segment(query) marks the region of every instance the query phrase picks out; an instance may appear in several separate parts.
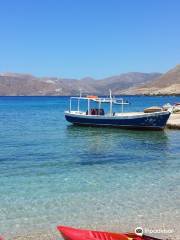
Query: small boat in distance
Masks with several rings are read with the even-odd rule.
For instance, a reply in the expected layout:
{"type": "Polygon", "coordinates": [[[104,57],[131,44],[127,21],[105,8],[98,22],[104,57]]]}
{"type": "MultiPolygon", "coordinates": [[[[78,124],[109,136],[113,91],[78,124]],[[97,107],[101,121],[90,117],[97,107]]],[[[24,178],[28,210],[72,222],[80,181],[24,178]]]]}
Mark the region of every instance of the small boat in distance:
{"type": "Polygon", "coordinates": [[[65,112],[65,117],[67,121],[73,124],[86,126],[117,127],[129,129],[144,129],[159,130],[163,130],[172,111],[172,109],[165,110],[161,107],[158,111],[148,112],[124,112],[124,102],[125,102],[122,98],[118,100],[121,106],[121,112],[113,112],[113,104],[115,104],[115,98],[112,98],[110,90],[110,97],[105,100],[96,96],[92,96],[82,97],[80,93],[80,97],[70,97],[70,103],[69,110],[65,112]],[[80,111],[80,101],[87,101],[87,111],[80,111]],[[102,108],[102,103],[109,103],[109,111],[105,112],[104,108],[102,108]],[[77,99],[77,110],[72,110],[72,101],[77,99]],[[98,103],[98,108],[91,108],[91,102],[94,101],[98,103]]]}

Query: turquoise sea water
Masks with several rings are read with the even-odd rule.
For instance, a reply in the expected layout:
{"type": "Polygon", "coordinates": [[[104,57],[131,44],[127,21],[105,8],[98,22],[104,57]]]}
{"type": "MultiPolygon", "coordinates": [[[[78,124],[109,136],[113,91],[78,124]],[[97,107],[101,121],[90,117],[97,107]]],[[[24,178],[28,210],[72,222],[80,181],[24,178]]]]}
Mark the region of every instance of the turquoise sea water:
{"type": "MultiPolygon", "coordinates": [[[[167,130],[163,132],[143,131],[135,131],[116,129],[84,127],[78,127],[72,126],[65,121],[63,113],[68,106],[69,98],[63,97],[0,97],[0,234],[11,240],[18,235],[26,235],[35,232],[56,232],[55,228],[58,224],[97,229],[117,231],[134,231],[135,227],[140,226],[152,229],[173,229],[173,236],[180,236],[180,229],[179,225],[180,219],[179,205],[180,187],[180,131],[167,130]]],[[[126,97],[132,104],[127,107],[127,111],[134,110],[141,110],[145,107],[155,105],[161,105],[168,102],[180,102],[180,97],[126,97]]]]}

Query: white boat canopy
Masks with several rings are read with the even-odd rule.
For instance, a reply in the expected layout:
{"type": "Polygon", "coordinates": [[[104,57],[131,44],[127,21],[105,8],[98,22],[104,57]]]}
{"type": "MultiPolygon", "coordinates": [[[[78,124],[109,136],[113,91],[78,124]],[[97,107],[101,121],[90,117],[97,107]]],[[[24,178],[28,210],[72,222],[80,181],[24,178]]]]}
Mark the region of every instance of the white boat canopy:
{"type": "Polygon", "coordinates": [[[72,100],[75,99],[78,101],[77,108],[77,112],[80,112],[80,101],[82,100],[86,100],[88,103],[88,115],[90,115],[90,102],[93,101],[99,103],[99,109],[101,109],[101,104],[105,103],[109,103],[110,105],[110,115],[112,115],[112,108],[113,104],[120,105],[121,105],[121,112],[125,111],[124,110],[124,105],[126,105],[130,103],[128,102],[123,100],[123,98],[118,98],[112,97],[111,90],[109,90],[110,92],[110,96],[105,98],[101,97],[103,98],[93,95],[88,95],[85,97],[82,96],[81,91],[80,92],[80,96],[78,97],[70,97],[70,105],[69,110],[71,113],[72,105],[72,100]]]}

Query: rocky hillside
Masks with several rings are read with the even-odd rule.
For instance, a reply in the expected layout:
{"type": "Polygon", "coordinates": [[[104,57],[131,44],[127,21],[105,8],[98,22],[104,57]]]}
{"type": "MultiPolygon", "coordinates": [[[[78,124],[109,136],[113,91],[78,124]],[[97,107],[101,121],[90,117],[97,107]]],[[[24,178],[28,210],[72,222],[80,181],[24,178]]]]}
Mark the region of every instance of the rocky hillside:
{"type": "Polygon", "coordinates": [[[121,92],[121,93],[126,94],[139,94],[158,95],[175,95],[180,94],[180,65],[177,65],[177,66],[166,73],[153,80],[149,83],[138,86],[132,87],[121,92]]]}
{"type": "Polygon", "coordinates": [[[79,95],[79,90],[82,89],[82,92],[85,94],[108,95],[110,88],[114,95],[127,94],[134,94],[159,95],[163,95],[180,94],[180,65],[178,65],[173,69],[164,74],[156,73],[144,73],[132,72],[115,76],[109,77],[104,79],[98,80],[88,77],[81,79],[69,79],[50,77],[44,77],[40,78],[30,75],[26,74],[8,73],[0,73],[0,95],[3,96],[34,96],[32,95],[41,96],[51,95],[58,96],[79,95]]]}
{"type": "Polygon", "coordinates": [[[108,94],[110,88],[114,94],[120,94],[131,87],[140,87],[145,84],[149,84],[155,79],[156,79],[162,75],[158,73],[141,73],[133,72],[111,77],[100,80],[96,80],[89,77],[78,80],[76,79],[66,79],[62,78],[46,77],[40,78],[30,75],[26,74],[8,73],[0,73],[0,96],[30,96],[37,95],[35,96],[56,95],[60,95],[64,96],[73,95],[79,95],[79,89],[82,89],[82,92],[91,94],[104,95],[108,94]]]}

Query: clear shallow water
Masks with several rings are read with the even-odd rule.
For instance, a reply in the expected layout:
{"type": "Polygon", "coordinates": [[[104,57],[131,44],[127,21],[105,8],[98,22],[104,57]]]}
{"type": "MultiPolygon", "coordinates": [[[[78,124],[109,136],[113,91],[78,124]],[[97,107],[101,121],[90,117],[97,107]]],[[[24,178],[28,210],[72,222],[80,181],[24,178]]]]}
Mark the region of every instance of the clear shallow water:
{"type": "MultiPolygon", "coordinates": [[[[168,130],[161,132],[148,132],[85,127],[74,127],[65,122],[63,113],[68,105],[68,98],[58,97],[0,97],[0,233],[10,240],[17,235],[24,235],[42,231],[55,231],[55,227],[59,224],[94,228],[117,231],[132,231],[138,226],[154,229],[165,228],[174,230],[174,236],[180,236],[179,222],[180,222],[179,202],[180,188],[180,131],[168,130]]],[[[145,107],[153,105],[161,105],[168,102],[180,102],[180,97],[126,97],[132,103],[126,110],[140,110],[145,107]]]]}

